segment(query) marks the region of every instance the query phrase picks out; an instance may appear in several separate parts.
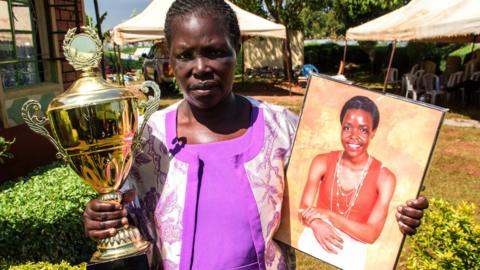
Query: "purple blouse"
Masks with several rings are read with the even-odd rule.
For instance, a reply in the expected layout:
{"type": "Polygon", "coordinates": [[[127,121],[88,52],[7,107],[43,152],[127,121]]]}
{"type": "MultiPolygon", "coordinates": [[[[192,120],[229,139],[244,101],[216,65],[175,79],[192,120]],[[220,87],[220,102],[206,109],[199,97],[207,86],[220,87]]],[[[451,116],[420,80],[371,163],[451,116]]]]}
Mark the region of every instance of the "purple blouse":
{"type": "Polygon", "coordinates": [[[177,158],[189,164],[187,180],[185,208],[183,215],[183,227],[180,269],[261,269],[265,262],[264,256],[265,246],[258,208],[245,169],[245,163],[254,158],[261,150],[264,140],[264,119],[262,109],[253,106],[250,125],[245,134],[235,139],[205,144],[186,144],[177,138],[176,130],[177,122],[175,110],[166,114],[166,136],[169,152],[177,158]]]}

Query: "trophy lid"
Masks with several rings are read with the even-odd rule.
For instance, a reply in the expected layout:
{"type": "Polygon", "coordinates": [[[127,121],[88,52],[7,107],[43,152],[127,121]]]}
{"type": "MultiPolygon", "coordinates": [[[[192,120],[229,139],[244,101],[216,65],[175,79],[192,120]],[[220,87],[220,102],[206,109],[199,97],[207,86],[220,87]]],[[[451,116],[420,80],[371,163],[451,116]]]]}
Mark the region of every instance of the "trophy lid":
{"type": "Polygon", "coordinates": [[[107,82],[93,71],[98,65],[102,57],[103,52],[102,43],[95,29],[87,26],[82,26],[83,33],[76,34],[77,28],[73,28],[69,29],[65,36],[63,44],[64,53],[65,57],[70,64],[77,71],[82,71],[81,78],[76,81],[63,93],[53,99],[49,106],[47,111],[72,108],[94,104],[103,103],[118,99],[133,98],[135,95],[127,89],[120,88],[107,82]]]}

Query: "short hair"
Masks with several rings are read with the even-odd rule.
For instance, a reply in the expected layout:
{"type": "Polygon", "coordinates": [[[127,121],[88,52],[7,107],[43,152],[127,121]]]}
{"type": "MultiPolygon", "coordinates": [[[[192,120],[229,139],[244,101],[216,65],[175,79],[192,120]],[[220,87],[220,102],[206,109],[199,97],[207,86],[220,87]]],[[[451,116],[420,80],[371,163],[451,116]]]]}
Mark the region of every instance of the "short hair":
{"type": "Polygon", "coordinates": [[[171,5],[167,13],[164,28],[165,36],[168,46],[170,47],[172,40],[172,23],[175,18],[195,14],[193,15],[207,16],[223,20],[227,30],[229,39],[235,50],[239,50],[241,42],[240,29],[236,15],[232,8],[223,0],[176,0],[171,5]]]}
{"type": "Polygon", "coordinates": [[[379,124],[380,116],[378,108],[374,102],[372,100],[365,96],[354,96],[345,103],[341,111],[340,116],[340,122],[342,123],[345,116],[348,110],[353,109],[358,109],[363,110],[370,113],[372,117],[373,123],[373,130],[376,130],[379,124]]]}

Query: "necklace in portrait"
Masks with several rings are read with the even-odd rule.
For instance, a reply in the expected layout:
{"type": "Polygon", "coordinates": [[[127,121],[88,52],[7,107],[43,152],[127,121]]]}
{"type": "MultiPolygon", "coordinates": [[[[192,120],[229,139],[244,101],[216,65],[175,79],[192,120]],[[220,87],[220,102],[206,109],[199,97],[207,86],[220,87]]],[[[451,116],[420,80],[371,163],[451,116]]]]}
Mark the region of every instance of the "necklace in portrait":
{"type": "Polygon", "coordinates": [[[330,209],[332,212],[336,212],[348,218],[351,211],[355,204],[366,177],[369,168],[371,163],[371,157],[372,156],[368,155],[368,159],[360,174],[359,179],[356,183],[352,189],[347,190],[342,187],[342,182],[340,177],[342,168],[341,162],[343,157],[343,152],[342,152],[336,164],[334,175],[334,182],[331,187],[330,202],[330,209]],[[344,206],[342,208],[341,202],[344,202],[344,206]]]}

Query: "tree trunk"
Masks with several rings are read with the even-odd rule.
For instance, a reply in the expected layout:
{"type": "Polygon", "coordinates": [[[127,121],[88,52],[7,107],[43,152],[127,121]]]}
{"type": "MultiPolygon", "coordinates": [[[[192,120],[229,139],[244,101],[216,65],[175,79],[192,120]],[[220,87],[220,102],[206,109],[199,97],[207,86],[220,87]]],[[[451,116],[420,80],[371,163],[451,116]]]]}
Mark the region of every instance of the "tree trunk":
{"type": "MultiPolygon", "coordinates": [[[[101,28],[101,23],[100,18],[98,5],[98,1],[96,0],[94,0],[95,16],[96,16],[97,28],[98,35],[102,43],[102,51],[103,49],[103,43],[104,39],[103,38],[103,34],[101,28]]],[[[105,60],[104,53],[102,53],[101,58],[100,64],[101,68],[101,72],[103,79],[106,79],[105,66],[105,60]]]]}
{"type": "Polygon", "coordinates": [[[283,43],[284,47],[284,73],[289,83],[292,83],[293,81],[292,60],[291,57],[291,52],[290,41],[289,32],[290,31],[286,30],[286,38],[283,43]]]}

